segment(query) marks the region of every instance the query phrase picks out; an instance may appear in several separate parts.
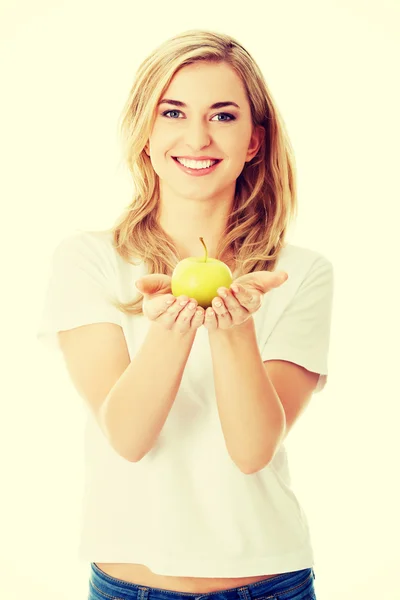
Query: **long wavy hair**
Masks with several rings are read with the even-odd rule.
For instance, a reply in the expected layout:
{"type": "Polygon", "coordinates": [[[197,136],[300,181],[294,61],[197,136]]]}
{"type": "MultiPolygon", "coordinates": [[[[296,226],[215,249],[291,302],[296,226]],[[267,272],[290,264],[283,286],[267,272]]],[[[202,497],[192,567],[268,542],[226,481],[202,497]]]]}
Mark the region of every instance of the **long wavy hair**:
{"type": "MultiPolygon", "coordinates": [[[[208,30],[190,30],[168,39],[151,53],[140,65],[120,118],[120,131],[123,157],[132,175],[135,190],[130,204],[107,233],[113,233],[113,247],[125,261],[136,265],[143,261],[149,274],[156,273],[171,275],[176,264],[181,260],[173,241],[158,223],[159,179],[145,150],[155,120],[157,104],[179,69],[199,61],[229,64],[240,77],[245,87],[250,106],[253,126],[261,125],[266,133],[257,154],[245,165],[237,180],[233,207],[223,236],[218,245],[216,259],[232,253],[235,261],[234,278],[259,270],[273,271],[280,252],[286,244],[285,237],[292,220],[297,216],[297,193],[294,155],[284,122],[268,88],[262,73],[249,52],[233,37],[208,30]]],[[[124,304],[117,299],[111,300],[112,304],[126,314],[143,314],[142,307],[143,296],[136,292],[136,296],[124,304]]]]}

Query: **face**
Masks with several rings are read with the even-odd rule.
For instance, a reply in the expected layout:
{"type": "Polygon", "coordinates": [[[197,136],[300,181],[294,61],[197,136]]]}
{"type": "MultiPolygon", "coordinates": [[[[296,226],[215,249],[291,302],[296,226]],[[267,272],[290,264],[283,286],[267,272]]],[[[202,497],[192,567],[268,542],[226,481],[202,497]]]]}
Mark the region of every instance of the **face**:
{"type": "Polygon", "coordinates": [[[157,108],[153,129],[145,150],[151,159],[152,165],[160,180],[161,197],[174,195],[185,199],[202,200],[221,197],[233,199],[235,191],[236,180],[242,171],[245,164],[255,156],[260,146],[264,131],[262,127],[254,129],[252,124],[250,106],[245,89],[240,78],[230,66],[225,63],[196,63],[184,67],[176,73],[163,95],[157,108]],[[221,160],[216,166],[205,170],[199,177],[200,170],[191,172],[178,164],[174,157],[205,157],[221,160]],[[162,103],[163,98],[186,104],[186,106],[162,103]],[[222,102],[234,103],[238,106],[230,105],[212,108],[213,104],[222,102]]]}

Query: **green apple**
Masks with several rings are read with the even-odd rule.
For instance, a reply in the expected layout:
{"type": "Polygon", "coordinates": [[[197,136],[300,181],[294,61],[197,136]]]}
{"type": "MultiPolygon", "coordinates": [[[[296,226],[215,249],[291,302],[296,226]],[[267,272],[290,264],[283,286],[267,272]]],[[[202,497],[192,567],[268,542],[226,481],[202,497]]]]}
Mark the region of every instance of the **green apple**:
{"type": "Polygon", "coordinates": [[[207,248],[204,242],[203,238],[199,238],[205,249],[205,255],[202,257],[189,257],[182,260],[177,264],[172,274],[171,283],[171,288],[173,296],[185,295],[196,300],[200,306],[205,309],[212,305],[212,299],[218,295],[217,290],[221,287],[229,288],[233,280],[232,274],[230,268],[222,261],[213,258],[209,258],[207,248]]]}

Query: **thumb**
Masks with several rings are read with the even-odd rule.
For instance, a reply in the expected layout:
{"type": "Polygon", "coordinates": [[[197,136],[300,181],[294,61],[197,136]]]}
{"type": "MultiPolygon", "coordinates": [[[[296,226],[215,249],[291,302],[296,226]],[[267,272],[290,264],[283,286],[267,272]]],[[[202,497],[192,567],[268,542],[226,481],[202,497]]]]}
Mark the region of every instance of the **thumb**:
{"type": "Polygon", "coordinates": [[[163,274],[156,274],[158,273],[144,276],[138,279],[135,283],[135,285],[139,292],[143,294],[154,294],[160,292],[167,293],[171,291],[171,277],[167,275],[163,274]]]}

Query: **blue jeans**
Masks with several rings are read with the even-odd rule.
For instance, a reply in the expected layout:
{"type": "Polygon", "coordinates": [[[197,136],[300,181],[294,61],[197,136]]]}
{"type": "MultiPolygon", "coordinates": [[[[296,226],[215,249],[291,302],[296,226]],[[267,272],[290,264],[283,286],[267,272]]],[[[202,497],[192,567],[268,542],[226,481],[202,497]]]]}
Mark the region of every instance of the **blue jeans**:
{"type": "Polygon", "coordinates": [[[315,574],[313,567],[279,575],[248,585],[221,591],[216,591],[204,594],[173,591],[139,585],[117,579],[103,572],[95,563],[91,563],[91,571],[89,581],[89,593],[88,600],[229,600],[316,600],[314,585],[315,574]]]}

